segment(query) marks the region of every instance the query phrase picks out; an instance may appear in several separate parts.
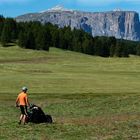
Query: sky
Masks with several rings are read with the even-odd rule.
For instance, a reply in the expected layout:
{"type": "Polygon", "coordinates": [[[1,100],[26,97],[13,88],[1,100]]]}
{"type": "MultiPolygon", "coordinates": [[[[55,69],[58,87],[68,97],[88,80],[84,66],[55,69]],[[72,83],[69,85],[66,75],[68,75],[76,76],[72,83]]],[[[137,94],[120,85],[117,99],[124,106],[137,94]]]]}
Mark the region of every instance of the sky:
{"type": "Polygon", "coordinates": [[[55,5],[60,5],[67,9],[77,10],[95,12],[112,11],[112,10],[117,9],[132,11],[136,11],[136,12],[140,13],[140,0],[0,0],[0,15],[2,15],[5,17],[15,17],[23,14],[44,11],[51,8],[57,6],[55,5]]]}

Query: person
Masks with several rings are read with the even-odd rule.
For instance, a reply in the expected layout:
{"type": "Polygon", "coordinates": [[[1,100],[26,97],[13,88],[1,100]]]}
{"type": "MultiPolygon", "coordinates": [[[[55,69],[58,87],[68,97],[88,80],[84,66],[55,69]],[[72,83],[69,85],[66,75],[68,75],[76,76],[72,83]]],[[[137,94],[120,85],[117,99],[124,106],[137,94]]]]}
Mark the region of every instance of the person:
{"type": "Polygon", "coordinates": [[[22,90],[22,91],[18,96],[16,100],[16,107],[20,107],[21,112],[20,119],[18,123],[21,124],[23,122],[24,125],[26,123],[27,109],[27,105],[29,107],[30,106],[27,95],[27,89],[28,91],[27,87],[23,87],[22,90]]]}

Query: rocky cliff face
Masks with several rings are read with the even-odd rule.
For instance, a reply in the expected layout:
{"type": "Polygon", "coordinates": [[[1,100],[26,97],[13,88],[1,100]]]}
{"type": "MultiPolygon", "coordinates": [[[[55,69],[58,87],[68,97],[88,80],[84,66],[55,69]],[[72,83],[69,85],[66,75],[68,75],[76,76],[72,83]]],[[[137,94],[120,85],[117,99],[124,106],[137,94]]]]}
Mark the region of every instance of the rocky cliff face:
{"type": "Polygon", "coordinates": [[[90,33],[94,36],[114,36],[117,38],[121,38],[129,40],[139,41],[140,39],[140,26],[139,17],[138,13],[137,13],[133,11],[117,11],[101,12],[95,13],[89,12],[85,12],[75,11],[64,9],[60,7],[56,7],[40,13],[27,14],[20,16],[19,15],[16,19],[18,22],[23,21],[39,21],[44,24],[45,23],[50,22],[50,23],[58,25],[59,27],[70,26],[73,30],[73,28],[82,29],[90,33]]]}

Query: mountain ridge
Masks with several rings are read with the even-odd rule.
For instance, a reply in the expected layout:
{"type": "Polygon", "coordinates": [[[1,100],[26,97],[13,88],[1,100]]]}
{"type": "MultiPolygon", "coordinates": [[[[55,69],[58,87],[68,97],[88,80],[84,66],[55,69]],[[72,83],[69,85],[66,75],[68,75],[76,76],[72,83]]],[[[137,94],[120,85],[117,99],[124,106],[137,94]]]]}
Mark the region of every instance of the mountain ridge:
{"type": "Polygon", "coordinates": [[[126,11],[120,10],[101,12],[91,12],[72,10],[66,9],[60,6],[55,7],[46,11],[44,11],[37,13],[31,13],[19,16],[15,18],[17,22],[39,21],[44,24],[49,22],[62,28],[66,26],[70,26],[72,30],[74,28],[78,29],[82,29],[87,32],[91,34],[93,37],[96,36],[115,36],[116,38],[136,41],[140,41],[140,26],[139,15],[137,12],[133,11],[126,11]]]}

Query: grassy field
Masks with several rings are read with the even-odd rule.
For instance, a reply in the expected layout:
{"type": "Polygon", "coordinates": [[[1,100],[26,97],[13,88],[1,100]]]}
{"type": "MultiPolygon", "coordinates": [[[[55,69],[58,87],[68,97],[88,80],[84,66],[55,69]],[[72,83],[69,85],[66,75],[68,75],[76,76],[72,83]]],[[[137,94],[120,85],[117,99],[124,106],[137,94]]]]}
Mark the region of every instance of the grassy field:
{"type": "Polygon", "coordinates": [[[0,140],[134,140],[140,140],[140,57],[131,56],[130,58],[108,58],[94,57],[68,51],[63,51],[53,48],[49,51],[51,52],[26,50],[17,47],[3,48],[1,46],[0,51],[0,125],[0,140]],[[29,89],[29,98],[30,102],[39,105],[47,113],[52,115],[54,120],[54,124],[38,124],[18,125],[19,110],[15,106],[15,100],[22,86],[27,86],[29,89]]]}

